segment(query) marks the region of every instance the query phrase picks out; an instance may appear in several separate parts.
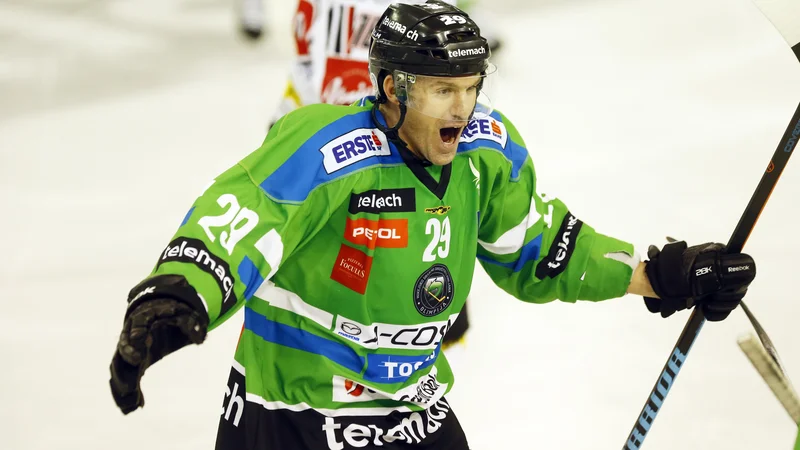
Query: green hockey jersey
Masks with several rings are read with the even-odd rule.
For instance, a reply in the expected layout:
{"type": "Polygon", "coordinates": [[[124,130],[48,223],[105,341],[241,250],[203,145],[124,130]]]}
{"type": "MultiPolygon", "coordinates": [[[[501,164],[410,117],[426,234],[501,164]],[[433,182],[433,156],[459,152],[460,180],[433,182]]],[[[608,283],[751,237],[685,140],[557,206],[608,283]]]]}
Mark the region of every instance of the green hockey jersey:
{"type": "Polygon", "coordinates": [[[246,377],[246,401],[269,409],[316,410],[329,415],[361,415],[425,409],[452,388],[454,378],[439,343],[459,313],[470,290],[476,260],[501,289],[526,302],[600,300],[624,296],[636,264],[632,245],[600,234],[569,212],[561,201],[538,194],[532,161],[518,132],[507,118],[495,111],[491,118],[471,121],[460,138],[457,154],[449,166],[433,166],[417,159],[377,128],[371,117],[371,98],[352,106],[310,105],[283,116],[271,129],[261,147],[215,179],[193,205],[171,242],[166,247],[151,275],[182,274],[202,298],[213,329],[244,306],[244,325],[235,356],[234,368],[246,377]]]}

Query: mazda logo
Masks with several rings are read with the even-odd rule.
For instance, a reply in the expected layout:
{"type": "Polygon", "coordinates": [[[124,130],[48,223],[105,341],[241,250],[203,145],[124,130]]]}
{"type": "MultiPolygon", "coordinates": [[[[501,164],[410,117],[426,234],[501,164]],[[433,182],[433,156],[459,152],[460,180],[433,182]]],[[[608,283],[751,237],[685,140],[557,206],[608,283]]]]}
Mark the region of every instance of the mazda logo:
{"type": "Polygon", "coordinates": [[[346,333],[352,335],[356,336],[361,334],[362,330],[356,325],[348,322],[343,322],[341,325],[341,330],[346,333]]]}

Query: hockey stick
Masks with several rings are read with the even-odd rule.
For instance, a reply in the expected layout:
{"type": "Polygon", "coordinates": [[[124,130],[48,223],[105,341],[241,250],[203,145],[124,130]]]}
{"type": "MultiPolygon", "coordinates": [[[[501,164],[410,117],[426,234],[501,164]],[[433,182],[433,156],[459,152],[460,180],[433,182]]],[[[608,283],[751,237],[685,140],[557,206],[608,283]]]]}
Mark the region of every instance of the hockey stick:
{"type": "MultiPolygon", "coordinates": [[[[689,319],[660,374],[625,443],[623,449],[630,450],[640,449],[647,434],[668,393],[705,321],[701,311],[695,307],[689,319]]],[[[788,161],[800,137],[800,102],[769,164],[739,221],[727,245],[727,251],[734,253],[740,252],[744,246],[788,161]]],[[[789,44],[800,62],[800,9],[796,0],[755,0],[764,14],[775,26],[789,44]]]]}
{"type": "Polygon", "coordinates": [[[754,316],[743,300],[741,306],[753,326],[762,345],[767,354],[772,358],[776,365],[778,370],[782,373],[784,372],[783,366],[776,349],[770,338],[768,336],[763,328],[754,316]]]}
{"type": "MultiPolygon", "coordinates": [[[[780,371],[783,372],[783,368],[782,363],[775,347],[771,340],[764,329],[760,324],[744,301],[742,301],[741,306],[752,325],[764,349],[774,361],[780,371]]],[[[667,242],[672,243],[677,242],[678,240],[669,236],[666,237],[667,242]]]]}
{"type": "Polygon", "coordinates": [[[795,424],[800,423],[800,401],[788,378],[772,357],[751,333],[738,339],[737,343],[777,398],[791,418],[795,424]]]}

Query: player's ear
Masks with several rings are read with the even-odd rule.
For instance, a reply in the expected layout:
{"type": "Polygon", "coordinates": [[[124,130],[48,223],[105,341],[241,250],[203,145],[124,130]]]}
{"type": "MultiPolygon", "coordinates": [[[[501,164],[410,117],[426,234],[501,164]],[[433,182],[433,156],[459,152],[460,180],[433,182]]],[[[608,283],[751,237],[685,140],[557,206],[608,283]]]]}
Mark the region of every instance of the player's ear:
{"type": "Polygon", "coordinates": [[[396,95],[395,90],[395,85],[393,77],[390,75],[388,75],[383,78],[383,89],[389,103],[396,105],[400,103],[396,95]]]}

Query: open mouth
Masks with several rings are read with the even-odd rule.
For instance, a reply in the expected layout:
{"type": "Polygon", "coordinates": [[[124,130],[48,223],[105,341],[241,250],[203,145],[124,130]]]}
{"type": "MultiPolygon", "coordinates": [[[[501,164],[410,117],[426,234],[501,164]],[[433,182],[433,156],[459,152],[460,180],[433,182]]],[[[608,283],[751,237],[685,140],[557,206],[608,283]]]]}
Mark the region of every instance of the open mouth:
{"type": "Polygon", "coordinates": [[[458,139],[460,130],[461,132],[461,127],[446,127],[444,128],[440,128],[440,136],[442,140],[445,144],[451,144],[455,143],[458,139]]]}

